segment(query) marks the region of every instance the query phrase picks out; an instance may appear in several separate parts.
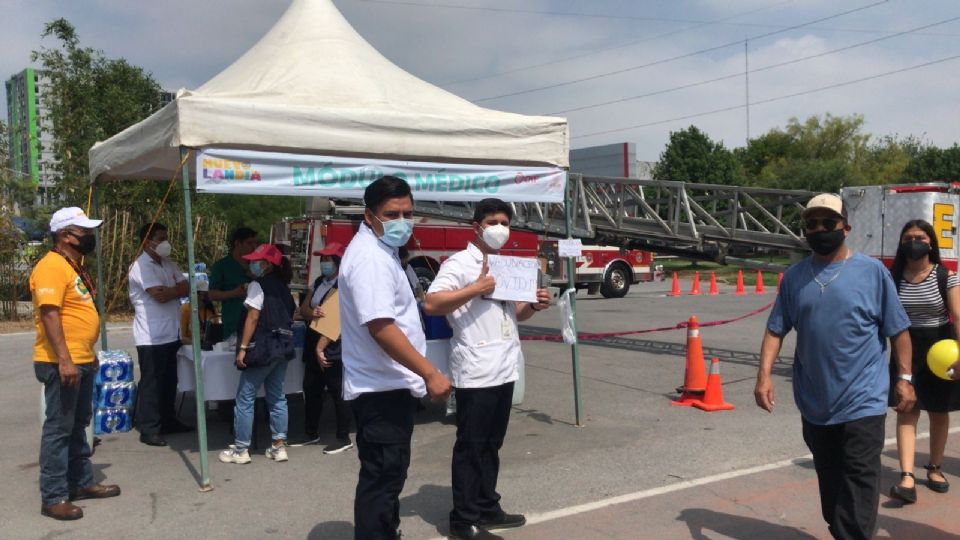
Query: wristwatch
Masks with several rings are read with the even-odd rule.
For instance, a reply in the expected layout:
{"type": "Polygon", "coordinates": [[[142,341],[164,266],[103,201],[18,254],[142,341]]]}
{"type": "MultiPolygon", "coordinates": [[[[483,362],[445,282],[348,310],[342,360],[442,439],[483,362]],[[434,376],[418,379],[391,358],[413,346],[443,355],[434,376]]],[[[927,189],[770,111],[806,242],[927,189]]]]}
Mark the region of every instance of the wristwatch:
{"type": "Polygon", "coordinates": [[[912,385],[913,383],[913,378],[912,374],[900,374],[899,376],[898,374],[898,379],[906,381],[912,385]]]}

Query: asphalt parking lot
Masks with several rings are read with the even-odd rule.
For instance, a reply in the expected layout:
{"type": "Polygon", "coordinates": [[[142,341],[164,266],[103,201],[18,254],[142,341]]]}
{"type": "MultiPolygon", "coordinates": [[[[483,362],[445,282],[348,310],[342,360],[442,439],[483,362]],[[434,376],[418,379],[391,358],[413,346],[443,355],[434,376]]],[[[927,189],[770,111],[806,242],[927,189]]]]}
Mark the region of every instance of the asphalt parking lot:
{"type": "MultiPolygon", "coordinates": [[[[580,332],[622,332],[674,325],[696,315],[701,325],[705,356],[720,358],[724,396],[737,410],[711,413],[669,405],[683,379],[686,332],[679,329],[587,341],[579,347],[583,408],[582,426],[575,426],[570,347],[559,342],[525,341],[526,387],[524,403],[514,407],[504,450],[499,488],[507,511],[527,513],[532,524],[503,534],[507,538],[825,538],[826,529],[819,517],[815,477],[800,435],[800,419],[791,397],[790,366],[794,340],[787,338],[783,355],[774,368],[778,406],[772,415],[754,406],[752,393],[761,334],[773,294],[736,296],[722,286],[720,296],[667,297],[669,282],[636,285],[623,299],[578,296],[578,323],[580,332]],[[732,323],[710,326],[752,312],[757,314],[732,323]]],[[[39,384],[35,382],[30,357],[33,334],[0,335],[7,366],[0,376],[0,418],[5,436],[0,439],[0,468],[10,481],[0,495],[0,520],[6,538],[98,537],[183,538],[351,538],[353,493],[358,467],[355,451],[327,457],[318,445],[290,449],[290,462],[275,463],[257,455],[250,465],[226,465],[216,461],[216,453],[230,442],[229,425],[212,414],[208,422],[213,492],[198,492],[196,435],[171,435],[169,448],[140,445],[135,433],[105,436],[93,459],[98,479],[123,487],[121,498],[81,502],[87,517],[77,522],[57,522],[40,516],[37,474],[39,384]]],[[[433,406],[418,415],[409,478],[400,501],[404,538],[434,538],[445,534],[450,502],[449,465],[455,427],[443,419],[443,407],[433,406]]],[[[935,498],[933,492],[921,492],[921,502],[910,508],[883,507],[879,538],[960,538],[960,526],[950,522],[953,494],[935,498]]],[[[559,310],[553,309],[530,320],[523,333],[540,336],[558,328],[559,310]]],[[[954,435],[948,448],[947,475],[960,474],[960,438],[954,435]]],[[[117,329],[110,332],[111,347],[133,350],[130,330],[117,329]]],[[[302,401],[291,397],[291,438],[301,432],[302,401]]],[[[894,480],[895,452],[887,448],[885,488],[894,480]]],[[[194,421],[193,404],[183,406],[186,421],[194,421]]],[[[925,463],[925,443],[920,443],[917,463],[925,463]]],[[[325,426],[332,428],[329,406],[325,426]]],[[[888,418],[888,437],[892,436],[892,418],[888,418]]]]}

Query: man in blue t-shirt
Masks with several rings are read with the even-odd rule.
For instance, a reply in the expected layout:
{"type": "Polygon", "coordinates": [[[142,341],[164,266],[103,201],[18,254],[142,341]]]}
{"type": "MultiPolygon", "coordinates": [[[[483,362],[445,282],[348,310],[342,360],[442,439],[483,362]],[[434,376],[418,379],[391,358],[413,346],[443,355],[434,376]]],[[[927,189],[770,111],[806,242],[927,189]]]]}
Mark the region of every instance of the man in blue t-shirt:
{"type": "Polygon", "coordinates": [[[807,241],[814,253],[786,271],[763,338],[755,397],[757,405],[771,413],[775,404],[771,368],[780,351],[784,337],[792,328],[798,332],[793,371],[794,399],[802,417],[804,441],[812,453],[819,483],[822,514],[834,538],[867,539],[874,535],[879,500],[880,456],[883,445],[887,397],[890,384],[885,339],[890,338],[899,362],[895,391],[899,400],[896,410],[910,410],[915,402],[911,371],[910,321],[900,303],[892,278],[880,261],[854,252],[843,244],[850,229],[840,196],[821,193],[810,200],[802,214],[807,241]]]}

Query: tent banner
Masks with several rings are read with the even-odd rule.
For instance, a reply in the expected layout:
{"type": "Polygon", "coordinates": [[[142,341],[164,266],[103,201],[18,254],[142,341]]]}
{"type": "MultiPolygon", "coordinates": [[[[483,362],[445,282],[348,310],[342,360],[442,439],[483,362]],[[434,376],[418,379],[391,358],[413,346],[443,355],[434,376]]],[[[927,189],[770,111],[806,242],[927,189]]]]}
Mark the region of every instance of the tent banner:
{"type": "Polygon", "coordinates": [[[510,202],[563,202],[567,176],[565,169],[550,167],[516,167],[504,165],[484,165],[452,164],[265,152],[245,150],[208,148],[198,151],[196,165],[197,192],[311,196],[362,199],[365,188],[379,177],[390,175],[401,178],[409,183],[415,200],[448,201],[478,201],[492,196],[510,202]]]}

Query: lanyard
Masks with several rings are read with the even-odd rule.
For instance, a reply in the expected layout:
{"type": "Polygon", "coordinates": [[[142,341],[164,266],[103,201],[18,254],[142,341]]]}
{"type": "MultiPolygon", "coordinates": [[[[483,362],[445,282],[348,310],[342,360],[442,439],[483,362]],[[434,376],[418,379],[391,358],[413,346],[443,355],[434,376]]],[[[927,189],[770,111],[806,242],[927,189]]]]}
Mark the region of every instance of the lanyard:
{"type": "Polygon", "coordinates": [[[96,297],[96,292],[90,277],[83,267],[80,266],[63,252],[57,245],[52,248],[53,252],[58,254],[64,258],[81,279],[91,296],[96,297]]]}

